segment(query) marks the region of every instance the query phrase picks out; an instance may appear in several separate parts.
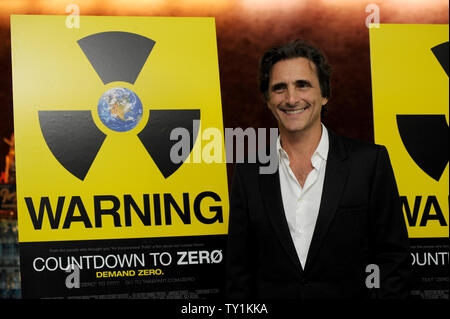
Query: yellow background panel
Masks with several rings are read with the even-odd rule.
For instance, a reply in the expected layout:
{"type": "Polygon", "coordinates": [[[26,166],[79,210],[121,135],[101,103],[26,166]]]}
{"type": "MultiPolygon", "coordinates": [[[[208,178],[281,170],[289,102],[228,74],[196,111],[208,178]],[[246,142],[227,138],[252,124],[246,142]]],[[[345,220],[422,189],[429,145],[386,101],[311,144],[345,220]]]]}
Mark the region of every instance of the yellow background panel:
{"type": "MultiPolygon", "coordinates": [[[[113,17],[80,16],[80,28],[66,28],[66,16],[11,16],[14,111],[16,150],[19,238],[20,242],[180,236],[218,234],[226,234],[228,222],[228,190],[225,164],[183,164],[170,178],[164,178],[136,135],[143,129],[147,122],[150,109],[201,109],[201,128],[214,127],[223,131],[215,26],[214,18],[113,17]],[[181,207],[183,192],[190,193],[191,224],[182,224],[176,214],[172,214],[173,224],[156,226],[144,226],[139,221],[130,227],[114,227],[110,216],[105,216],[102,228],[84,228],[83,223],[74,222],[69,229],[51,230],[46,216],[41,230],[34,230],[23,198],[32,197],[37,210],[41,196],[48,196],[55,207],[58,196],[66,196],[61,224],[61,229],[71,196],[81,196],[91,221],[94,226],[93,195],[113,195],[122,200],[124,194],[130,194],[140,204],[143,194],[155,194],[171,193],[181,207]],[[40,129],[38,115],[38,110],[90,110],[97,127],[108,135],[83,182],[67,171],[55,158],[47,146],[40,129]],[[151,39],[156,42],[134,85],[124,82],[115,82],[104,85],[78,44],[78,40],[92,34],[106,31],[119,31],[135,33],[151,39]],[[142,120],[133,130],[121,133],[110,130],[102,124],[97,113],[97,104],[102,94],[109,89],[118,86],[128,88],[137,94],[142,102],[144,113],[142,120]],[[204,205],[223,206],[224,223],[202,224],[195,217],[192,207],[195,196],[204,191],[212,191],[220,196],[222,202],[216,203],[211,199],[204,199],[204,205]]],[[[204,216],[211,216],[206,206],[204,216]]],[[[119,212],[124,223],[122,206],[119,212]]]]}
{"type": "MultiPolygon", "coordinates": [[[[416,196],[423,196],[418,219],[416,226],[407,225],[409,236],[413,238],[440,237],[449,237],[449,214],[448,198],[449,192],[449,171],[448,164],[439,181],[433,179],[420,169],[410,156],[403,144],[397,126],[396,115],[435,114],[445,114],[448,126],[449,112],[449,78],[430,49],[449,40],[449,30],[448,25],[405,25],[381,24],[379,28],[370,28],[370,40],[375,138],[375,142],[387,146],[401,196],[406,196],[412,211],[416,196]],[[436,196],[438,202],[446,221],[447,226],[441,226],[438,220],[431,220],[424,226],[420,226],[423,210],[428,196],[436,196]]],[[[432,209],[431,214],[436,214],[432,209]]]]}

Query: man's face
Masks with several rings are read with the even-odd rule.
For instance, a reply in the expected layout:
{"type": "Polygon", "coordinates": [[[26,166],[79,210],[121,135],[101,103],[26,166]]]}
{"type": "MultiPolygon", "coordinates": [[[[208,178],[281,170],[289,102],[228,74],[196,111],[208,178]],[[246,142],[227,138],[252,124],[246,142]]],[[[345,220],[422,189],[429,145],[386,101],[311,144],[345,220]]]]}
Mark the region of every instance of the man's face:
{"type": "Polygon", "coordinates": [[[269,83],[267,104],[277,120],[279,125],[280,133],[291,134],[303,132],[320,127],[321,119],[320,115],[322,106],[328,102],[327,98],[322,97],[318,78],[315,65],[306,58],[300,57],[279,61],[273,65],[269,83]]]}

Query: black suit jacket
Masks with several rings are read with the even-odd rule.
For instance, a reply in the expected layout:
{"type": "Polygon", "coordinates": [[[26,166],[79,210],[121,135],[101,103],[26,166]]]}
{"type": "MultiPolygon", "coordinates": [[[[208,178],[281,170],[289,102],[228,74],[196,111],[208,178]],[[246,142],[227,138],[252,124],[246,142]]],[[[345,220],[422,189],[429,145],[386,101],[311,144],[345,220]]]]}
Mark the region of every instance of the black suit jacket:
{"type": "Polygon", "coordinates": [[[342,137],[328,130],[330,143],[320,209],[304,269],[299,260],[288,227],[283,208],[278,171],[273,174],[259,174],[259,164],[238,164],[235,168],[230,200],[230,214],[227,259],[227,271],[226,294],[228,298],[363,298],[369,297],[390,298],[402,298],[408,295],[408,281],[410,274],[409,243],[395,179],[387,151],[385,147],[342,137]],[[366,272],[366,267],[370,264],[378,265],[380,272],[380,288],[366,288],[366,279],[373,271],[366,272]]]}

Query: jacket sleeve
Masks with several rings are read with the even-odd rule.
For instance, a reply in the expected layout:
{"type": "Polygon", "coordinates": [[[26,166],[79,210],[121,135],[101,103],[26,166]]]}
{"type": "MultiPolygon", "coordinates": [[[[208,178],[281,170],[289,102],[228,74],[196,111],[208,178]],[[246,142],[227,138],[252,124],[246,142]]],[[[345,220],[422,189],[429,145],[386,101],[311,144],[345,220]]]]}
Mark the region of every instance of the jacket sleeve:
{"type": "Polygon", "coordinates": [[[254,280],[253,276],[254,270],[252,266],[252,252],[255,248],[252,243],[250,229],[248,205],[248,199],[244,187],[240,171],[242,167],[236,164],[232,185],[230,197],[230,212],[228,238],[226,269],[226,297],[232,299],[242,299],[252,297],[252,288],[254,280]]]}
{"type": "Polygon", "coordinates": [[[374,176],[370,195],[369,210],[369,227],[370,235],[369,242],[373,263],[379,267],[380,280],[378,289],[372,289],[375,298],[406,298],[409,294],[411,275],[411,265],[408,235],[403,215],[397,186],[387,150],[384,146],[380,146],[377,154],[377,158],[374,170],[374,176]]]}

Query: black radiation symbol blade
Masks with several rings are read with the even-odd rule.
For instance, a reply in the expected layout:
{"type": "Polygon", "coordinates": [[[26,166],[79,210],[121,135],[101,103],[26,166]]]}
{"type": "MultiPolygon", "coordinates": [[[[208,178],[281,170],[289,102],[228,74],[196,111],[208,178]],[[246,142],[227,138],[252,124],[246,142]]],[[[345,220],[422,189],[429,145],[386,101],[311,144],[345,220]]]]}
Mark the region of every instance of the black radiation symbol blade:
{"type": "Polygon", "coordinates": [[[149,154],[165,178],[173,174],[183,163],[187,157],[180,163],[174,163],[170,156],[171,147],[179,141],[169,139],[171,132],[176,128],[185,128],[189,133],[190,139],[189,152],[190,154],[198,134],[198,127],[194,127],[194,120],[200,120],[200,110],[150,110],[149,120],[144,129],[137,135],[149,154]]]}
{"type": "Polygon", "coordinates": [[[72,174],[83,181],[92,164],[102,144],[107,136],[97,128],[92,118],[91,111],[39,111],[38,115],[43,136],[50,150],[61,165],[65,168],[72,174]]]}
{"type": "Polygon", "coordinates": [[[155,41],[140,35],[131,33],[124,32],[112,31],[93,34],[79,40],[78,43],[86,56],[104,84],[116,81],[122,81],[134,84],[154,45],[155,41]]]}
{"type": "Polygon", "coordinates": [[[449,42],[445,42],[432,48],[431,50],[442,67],[448,76],[449,74],[449,42]]]}
{"type": "Polygon", "coordinates": [[[449,128],[444,115],[397,115],[397,124],[402,141],[409,154],[414,161],[424,172],[437,181],[439,180],[448,163],[449,157],[449,128]]]}

